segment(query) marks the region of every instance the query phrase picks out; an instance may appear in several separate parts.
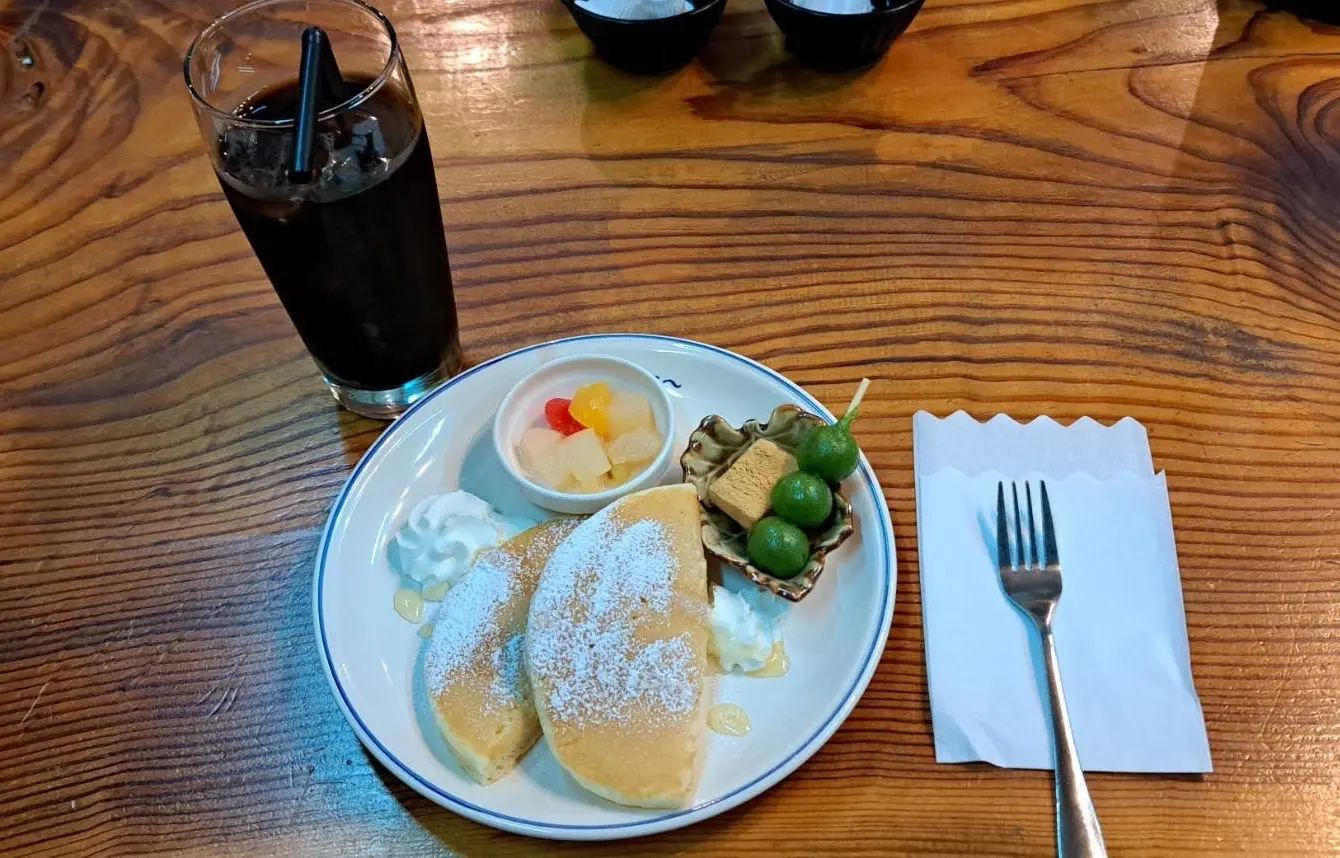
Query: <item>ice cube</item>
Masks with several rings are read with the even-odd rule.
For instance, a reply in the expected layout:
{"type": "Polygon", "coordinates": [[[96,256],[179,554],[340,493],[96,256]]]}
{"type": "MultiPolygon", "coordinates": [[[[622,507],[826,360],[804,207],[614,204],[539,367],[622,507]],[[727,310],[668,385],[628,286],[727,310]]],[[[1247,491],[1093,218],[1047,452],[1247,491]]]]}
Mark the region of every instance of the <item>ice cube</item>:
{"type": "Polygon", "coordinates": [[[374,172],[388,163],[386,142],[377,117],[371,114],[360,114],[352,124],[349,132],[351,139],[350,147],[356,151],[364,172],[374,172]]]}
{"type": "Polygon", "coordinates": [[[328,150],[329,156],[321,170],[320,183],[323,198],[338,199],[361,190],[370,183],[363,165],[359,149],[353,146],[345,146],[328,150]]]}
{"type": "Polygon", "coordinates": [[[221,133],[218,140],[218,155],[221,172],[233,180],[232,184],[244,191],[271,191],[286,183],[285,173],[290,159],[287,137],[281,134],[240,126],[230,126],[221,133]]]}

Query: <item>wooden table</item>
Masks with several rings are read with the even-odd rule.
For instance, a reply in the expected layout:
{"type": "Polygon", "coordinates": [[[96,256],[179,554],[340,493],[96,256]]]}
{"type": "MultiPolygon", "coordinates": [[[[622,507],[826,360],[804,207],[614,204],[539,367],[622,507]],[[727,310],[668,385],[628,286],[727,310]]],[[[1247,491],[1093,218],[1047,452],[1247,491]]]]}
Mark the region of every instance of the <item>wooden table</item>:
{"type": "Polygon", "coordinates": [[[701,61],[667,78],[629,78],[596,61],[558,2],[390,1],[431,127],[469,362],[548,338],[590,331],[637,330],[698,337],[769,363],[837,407],[862,373],[877,380],[859,433],[894,511],[900,559],[898,610],[883,662],[862,702],[832,741],[790,779],[749,804],[690,830],[602,849],[566,848],[496,833],[427,804],[370,761],[338,712],[317,662],[309,614],[316,538],[335,492],[382,426],[334,408],[221,196],[190,115],[179,63],[189,39],[222,6],[181,0],[7,0],[0,20],[0,427],[0,847],[24,855],[542,854],[1042,854],[1052,847],[1048,775],[933,763],[922,646],[910,434],[915,409],[1143,420],[1171,484],[1193,661],[1217,769],[1208,777],[1094,776],[1090,782],[1114,854],[1333,854],[1340,849],[1340,172],[1340,33],[1240,0],[958,0],[932,0],[884,64],[863,75],[820,75],[792,64],[759,0],[734,0],[701,61]]]}

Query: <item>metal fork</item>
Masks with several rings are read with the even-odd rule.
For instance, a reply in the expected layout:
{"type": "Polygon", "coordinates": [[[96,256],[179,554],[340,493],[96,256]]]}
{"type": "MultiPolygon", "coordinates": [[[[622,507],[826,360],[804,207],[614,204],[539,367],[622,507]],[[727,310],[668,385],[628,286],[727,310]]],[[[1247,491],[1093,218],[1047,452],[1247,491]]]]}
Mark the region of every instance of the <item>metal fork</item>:
{"type": "Polygon", "coordinates": [[[1029,554],[1027,560],[1017,485],[1011,483],[1014,512],[1014,530],[1018,559],[1016,564],[1011,551],[1009,518],[1007,514],[1004,487],[1001,481],[997,496],[997,539],[999,571],[1003,588],[1012,602],[1033,621],[1040,637],[1048,682],[1054,744],[1057,850],[1059,858],[1087,858],[1107,855],[1099,823],[1076,752],[1063,691],[1051,622],[1062,591],[1062,577],[1051,510],[1045,482],[1040,483],[1043,555],[1040,561],[1030,486],[1025,482],[1029,554]]]}

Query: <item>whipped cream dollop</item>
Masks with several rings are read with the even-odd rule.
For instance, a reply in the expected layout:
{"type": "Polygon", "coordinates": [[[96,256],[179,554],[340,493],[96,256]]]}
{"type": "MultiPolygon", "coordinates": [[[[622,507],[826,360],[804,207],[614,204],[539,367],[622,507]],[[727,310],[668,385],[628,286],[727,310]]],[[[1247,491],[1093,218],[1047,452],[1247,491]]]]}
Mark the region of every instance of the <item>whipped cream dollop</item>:
{"type": "Polygon", "coordinates": [[[413,507],[405,523],[388,544],[388,553],[391,566],[396,573],[426,588],[449,589],[464,575],[480,552],[497,546],[511,535],[511,529],[487,502],[468,492],[456,491],[424,498],[413,507]]]}
{"type": "Polygon", "coordinates": [[[709,622],[712,636],[712,649],[724,670],[746,673],[759,670],[770,661],[775,646],[781,639],[779,622],[781,606],[776,604],[776,597],[760,591],[750,591],[748,596],[734,592],[722,586],[712,584],[712,603],[709,622]]]}

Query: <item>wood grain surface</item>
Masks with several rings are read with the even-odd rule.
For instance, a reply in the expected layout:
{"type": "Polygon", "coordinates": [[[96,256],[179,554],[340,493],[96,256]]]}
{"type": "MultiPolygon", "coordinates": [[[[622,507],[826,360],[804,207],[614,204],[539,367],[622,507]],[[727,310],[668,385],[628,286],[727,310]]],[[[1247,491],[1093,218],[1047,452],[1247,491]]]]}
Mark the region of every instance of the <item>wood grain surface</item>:
{"type": "Polygon", "coordinates": [[[190,115],[179,64],[190,38],[225,5],[184,0],[0,0],[0,480],[0,848],[21,855],[513,855],[1048,854],[1053,844],[1048,774],[933,764],[922,645],[910,433],[915,409],[1142,420],[1171,485],[1193,662],[1217,770],[1207,777],[1094,776],[1089,780],[1114,855],[1340,854],[1340,31],[1240,0],[932,0],[883,63],[865,74],[816,74],[790,61],[760,0],[734,0],[700,61],[664,78],[630,78],[598,62],[558,2],[534,0],[389,0],[428,119],[470,363],[549,337],[631,329],[690,336],[739,351],[789,375],[835,407],[862,373],[877,380],[860,431],[895,516],[900,561],[897,615],[882,663],[860,706],[827,746],[778,788],[718,819],[658,838],[594,848],[532,842],[471,824],[417,797],[369,759],[338,712],[319,667],[310,625],[310,580],[318,531],[344,478],[383,426],[335,409],[221,196],[190,115]]]}

